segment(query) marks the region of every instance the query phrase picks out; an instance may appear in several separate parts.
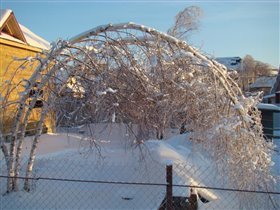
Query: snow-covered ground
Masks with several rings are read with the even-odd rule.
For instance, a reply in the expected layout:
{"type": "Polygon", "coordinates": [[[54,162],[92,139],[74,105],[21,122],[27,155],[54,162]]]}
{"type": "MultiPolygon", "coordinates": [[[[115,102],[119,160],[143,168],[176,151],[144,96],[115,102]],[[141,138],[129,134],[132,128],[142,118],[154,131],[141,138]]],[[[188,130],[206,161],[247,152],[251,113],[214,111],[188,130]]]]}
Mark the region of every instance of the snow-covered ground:
{"type": "MultiPolygon", "coordinates": [[[[125,129],[116,124],[107,128],[105,133],[99,134],[95,141],[100,147],[100,151],[93,147],[93,142],[83,138],[81,134],[71,134],[61,133],[52,135],[48,134],[42,135],[34,170],[34,177],[81,180],[88,180],[118,182],[157,183],[166,183],[165,172],[165,164],[173,164],[173,184],[186,184],[217,187],[225,186],[212,161],[200,148],[194,146],[188,139],[188,135],[175,135],[163,141],[149,140],[139,147],[131,146],[125,129]]],[[[107,184],[83,182],[58,181],[39,179],[32,181],[32,188],[30,193],[23,192],[13,193],[0,197],[0,209],[124,209],[157,209],[165,197],[165,186],[147,185],[107,184]]],[[[199,200],[199,209],[239,209],[239,194],[235,192],[220,191],[216,190],[196,189],[197,193],[211,202],[203,203],[199,200]]],[[[182,187],[174,187],[173,192],[175,196],[188,196],[190,188],[182,187]]],[[[28,137],[25,142],[23,154],[27,157],[32,138],[28,137]]],[[[5,179],[0,179],[1,195],[5,193],[5,179]]],[[[279,173],[279,153],[273,157],[277,161],[274,168],[279,173]]],[[[5,174],[5,165],[3,159],[0,163],[1,173],[5,174]]],[[[24,157],[23,168],[27,161],[24,157]]]]}

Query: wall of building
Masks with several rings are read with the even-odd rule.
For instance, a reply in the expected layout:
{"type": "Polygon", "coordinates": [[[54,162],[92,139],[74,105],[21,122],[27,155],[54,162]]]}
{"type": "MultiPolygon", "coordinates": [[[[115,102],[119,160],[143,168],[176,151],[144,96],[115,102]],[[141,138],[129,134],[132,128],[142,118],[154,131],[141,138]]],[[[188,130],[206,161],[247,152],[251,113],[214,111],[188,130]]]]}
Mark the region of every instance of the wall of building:
{"type": "MultiPolygon", "coordinates": [[[[32,64],[31,62],[14,60],[14,58],[25,58],[30,56],[35,57],[38,53],[41,57],[41,49],[33,47],[27,46],[27,45],[0,38],[0,82],[2,98],[7,91],[7,89],[11,90],[8,98],[9,102],[16,102],[19,100],[20,94],[24,89],[24,82],[20,82],[24,79],[29,79],[39,63],[39,61],[32,64]]],[[[14,118],[17,107],[16,104],[7,107],[7,109],[3,110],[1,114],[2,124],[5,128],[4,131],[8,132],[10,129],[10,125],[14,118]]],[[[48,132],[55,132],[55,117],[54,113],[50,112],[47,117],[45,123],[48,129],[48,132]]],[[[30,117],[29,122],[34,122],[38,121],[39,115],[41,108],[34,108],[30,117]]]]}

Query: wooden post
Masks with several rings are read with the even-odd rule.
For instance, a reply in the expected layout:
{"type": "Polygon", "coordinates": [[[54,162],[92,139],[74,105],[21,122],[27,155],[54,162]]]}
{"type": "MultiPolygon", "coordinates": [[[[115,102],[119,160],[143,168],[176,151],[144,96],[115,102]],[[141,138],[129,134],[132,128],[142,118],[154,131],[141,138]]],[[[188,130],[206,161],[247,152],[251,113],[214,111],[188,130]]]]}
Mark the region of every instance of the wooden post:
{"type": "Polygon", "coordinates": [[[166,210],[173,210],[173,203],[172,186],[172,165],[167,165],[166,168],[166,180],[167,184],[166,189],[166,210]]]}
{"type": "Polygon", "coordinates": [[[197,210],[198,208],[197,196],[193,189],[191,187],[190,191],[189,204],[190,202],[189,209],[190,210],[197,210]]]}

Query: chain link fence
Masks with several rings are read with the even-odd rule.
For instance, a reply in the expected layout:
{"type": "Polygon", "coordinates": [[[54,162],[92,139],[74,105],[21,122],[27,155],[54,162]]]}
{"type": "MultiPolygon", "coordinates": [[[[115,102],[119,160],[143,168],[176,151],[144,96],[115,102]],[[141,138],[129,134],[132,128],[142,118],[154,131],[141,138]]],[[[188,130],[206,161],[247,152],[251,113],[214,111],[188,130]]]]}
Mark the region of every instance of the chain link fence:
{"type": "MultiPolygon", "coordinates": [[[[6,194],[7,171],[5,162],[1,159],[1,172],[0,185],[1,189],[0,204],[0,209],[95,209],[127,209],[184,210],[207,209],[279,209],[280,192],[275,191],[273,192],[244,190],[228,188],[226,177],[221,176],[215,169],[207,167],[191,165],[184,163],[168,163],[168,165],[146,158],[136,161],[124,158],[123,163],[116,160],[97,159],[90,156],[86,157],[78,154],[68,153],[63,156],[41,157],[37,159],[34,167],[33,176],[30,180],[31,184],[31,188],[30,192],[21,191],[6,194]]],[[[20,178],[21,190],[25,179],[23,170],[20,178]]],[[[24,169],[27,161],[25,158],[22,162],[22,169],[24,169]]]]}

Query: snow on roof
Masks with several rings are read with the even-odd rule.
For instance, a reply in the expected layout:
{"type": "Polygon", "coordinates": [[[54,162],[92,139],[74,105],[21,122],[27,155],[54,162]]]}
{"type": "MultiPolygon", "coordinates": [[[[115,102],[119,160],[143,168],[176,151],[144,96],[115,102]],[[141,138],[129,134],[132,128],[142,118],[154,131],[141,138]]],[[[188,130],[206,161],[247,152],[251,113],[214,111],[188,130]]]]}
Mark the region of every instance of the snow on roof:
{"type": "Polygon", "coordinates": [[[278,69],[271,69],[270,71],[270,75],[274,75],[272,76],[277,75],[278,75],[278,69]]]}
{"type": "Polygon", "coordinates": [[[268,95],[264,95],[263,98],[264,99],[275,97],[275,94],[266,94],[268,95]]]}
{"type": "Polygon", "coordinates": [[[257,106],[258,109],[273,110],[280,111],[280,107],[274,104],[261,103],[260,102],[257,106]]]}
{"type": "Polygon", "coordinates": [[[219,57],[214,59],[216,60],[216,61],[222,64],[227,67],[228,70],[237,70],[241,69],[241,63],[242,59],[239,57],[219,57]]]}
{"type": "Polygon", "coordinates": [[[13,11],[9,9],[3,10],[5,9],[0,9],[0,29],[2,27],[4,23],[8,18],[11,14],[12,12],[13,11]]]}
{"type": "Polygon", "coordinates": [[[274,85],[276,80],[276,76],[264,76],[257,78],[255,82],[249,86],[251,87],[249,88],[265,88],[263,87],[272,88],[274,85]]]}
{"type": "Polygon", "coordinates": [[[24,26],[20,24],[19,24],[25,37],[27,42],[29,45],[43,49],[49,49],[50,47],[50,43],[37,35],[24,26]]]}
{"type": "Polygon", "coordinates": [[[8,9],[1,9],[0,12],[0,36],[1,38],[13,41],[20,43],[24,43],[23,41],[27,41],[25,43],[29,45],[35,47],[43,49],[48,49],[51,47],[50,46],[49,42],[45,40],[29,30],[29,29],[22,25],[17,22],[13,14],[12,10],[8,9]],[[12,25],[12,27],[18,26],[12,30],[19,32],[21,35],[22,33],[24,37],[21,41],[17,36],[16,38],[13,34],[9,34],[2,31],[2,30],[7,23],[8,22],[12,20],[8,18],[12,15],[13,22],[17,25],[12,25]],[[19,25],[19,29],[18,27],[19,25]]]}

